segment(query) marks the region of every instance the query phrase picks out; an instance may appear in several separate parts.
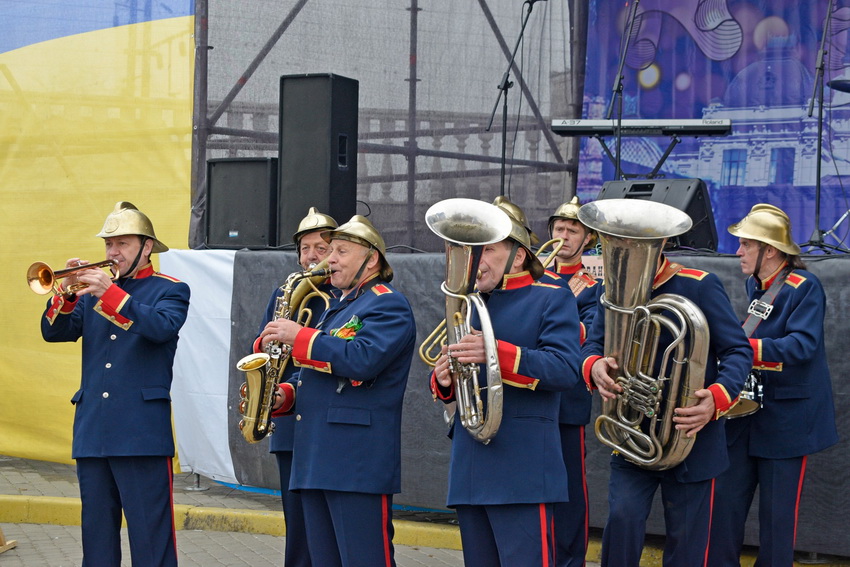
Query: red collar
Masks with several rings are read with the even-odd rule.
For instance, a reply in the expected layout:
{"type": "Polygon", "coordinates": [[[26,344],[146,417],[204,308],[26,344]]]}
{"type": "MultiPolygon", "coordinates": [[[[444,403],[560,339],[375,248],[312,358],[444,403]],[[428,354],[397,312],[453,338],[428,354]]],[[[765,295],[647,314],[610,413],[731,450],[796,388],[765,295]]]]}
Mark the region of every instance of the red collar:
{"type": "Polygon", "coordinates": [[[769,288],[775,279],[780,275],[787,265],[787,261],[783,261],[776,271],[774,272],[763,281],[759,281],[756,277],[756,282],[760,284],[760,289],[764,290],[769,288]]]}
{"type": "Polygon", "coordinates": [[[533,284],[534,280],[530,272],[526,271],[504,275],[501,289],[510,290],[521,288],[533,284]]]}
{"type": "Polygon", "coordinates": [[[573,275],[584,267],[580,259],[579,261],[572,265],[562,264],[558,262],[555,270],[557,274],[564,275],[573,275]]]}
{"type": "Polygon", "coordinates": [[[131,278],[127,279],[140,279],[152,276],[155,272],[151,263],[150,263],[136,270],[135,275],[131,278]]]}

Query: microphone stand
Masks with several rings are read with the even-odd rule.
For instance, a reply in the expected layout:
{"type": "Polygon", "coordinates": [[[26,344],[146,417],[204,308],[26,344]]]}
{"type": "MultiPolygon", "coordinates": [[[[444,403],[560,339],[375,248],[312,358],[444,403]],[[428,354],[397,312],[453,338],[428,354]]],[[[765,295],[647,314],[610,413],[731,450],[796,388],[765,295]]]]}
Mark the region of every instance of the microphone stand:
{"type": "Polygon", "coordinates": [[[498,87],[499,93],[485,131],[489,132],[492,126],[496,112],[498,108],[500,99],[503,99],[503,108],[502,125],[503,133],[501,149],[500,180],[500,195],[505,196],[505,190],[506,151],[508,130],[507,127],[508,103],[508,91],[514,84],[510,79],[510,72],[514,64],[516,54],[521,43],[526,26],[531,14],[534,3],[540,0],[526,0],[524,3],[528,5],[528,9],[522,23],[520,32],[506,70],[498,87]]]}
{"type": "Polygon", "coordinates": [[[641,0],[634,0],[631,6],[627,20],[627,24],[624,28],[621,43],[622,46],[619,58],[618,66],[612,91],[612,96],[608,106],[605,118],[607,120],[611,119],[614,104],[616,99],[618,108],[617,120],[614,130],[616,139],[615,146],[616,150],[615,163],[615,179],[619,180],[626,177],[622,174],[621,165],[621,126],[623,111],[623,70],[639,2],[641,0]]]}
{"type": "MultiPolygon", "coordinates": [[[[824,72],[826,51],[826,39],[830,32],[833,6],[833,0],[828,0],[827,13],[816,62],[816,75],[808,109],[808,117],[812,117],[816,97],[818,101],[818,106],[816,164],[815,207],[815,226],[809,241],[803,244],[802,247],[817,248],[829,251],[849,251],[845,247],[826,244],[823,237],[826,233],[820,227],[821,181],[822,144],[824,120],[823,116],[824,98],[824,72]]],[[[836,228],[832,227],[830,234],[836,228]]]]}

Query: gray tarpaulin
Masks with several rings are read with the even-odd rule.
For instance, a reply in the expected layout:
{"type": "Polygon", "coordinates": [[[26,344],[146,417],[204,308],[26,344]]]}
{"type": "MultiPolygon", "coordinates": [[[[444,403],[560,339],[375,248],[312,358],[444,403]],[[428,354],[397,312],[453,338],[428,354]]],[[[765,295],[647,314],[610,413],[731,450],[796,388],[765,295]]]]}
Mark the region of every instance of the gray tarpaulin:
{"type": "MultiPolygon", "coordinates": [[[[850,544],[842,521],[850,507],[850,481],[846,472],[850,466],[850,382],[847,378],[850,366],[844,356],[849,348],[846,315],[850,306],[850,293],[845,284],[850,276],[850,257],[808,259],[810,268],[822,281],[827,291],[826,338],[841,440],[837,446],[810,457],[801,507],[797,543],[798,550],[850,556],[850,544]]],[[[415,355],[405,399],[402,438],[402,493],[395,498],[396,504],[430,508],[444,508],[448,470],[449,442],[445,435],[441,405],[432,401],[427,385],[429,370],[415,355]]],[[[235,260],[229,400],[232,409],[238,402],[238,389],[244,378],[235,369],[235,362],[248,353],[270,294],[296,266],[294,254],[269,251],[239,251],[235,260]]],[[[444,258],[442,254],[392,254],[388,255],[396,275],[393,284],[408,297],[413,307],[420,343],[443,316],[443,299],[438,287],[444,276],[444,258]]],[[[274,488],[279,484],[274,461],[268,453],[268,443],[249,446],[236,430],[237,413],[229,411],[230,444],[237,476],[243,484],[274,488]]],[[[587,434],[587,472],[591,504],[590,517],[592,526],[603,527],[607,513],[608,462],[610,451],[595,439],[591,425],[587,434]]],[[[719,275],[741,318],[747,304],[742,276],[736,258],[711,256],[684,256],[677,259],[687,266],[709,270],[719,275]]],[[[664,534],[661,504],[658,499],[648,522],[648,534],[664,534]]],[[[748,527],[746,543],[757,545],[756,501],[748,527]]],[[[595,400],[594,415],[598,414],[598,395],[595,400]]]]}

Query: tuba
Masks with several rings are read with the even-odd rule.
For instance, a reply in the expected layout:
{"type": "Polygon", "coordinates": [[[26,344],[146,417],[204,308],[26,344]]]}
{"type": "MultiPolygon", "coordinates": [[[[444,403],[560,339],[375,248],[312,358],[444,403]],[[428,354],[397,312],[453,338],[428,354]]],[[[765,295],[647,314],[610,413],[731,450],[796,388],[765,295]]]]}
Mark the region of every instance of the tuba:
{"type": "Polygon", "coordinates": [[[603,400],[601,413],[595,422],[595,432],[598,439],[638,466],[651,470],[669,469],[681,463],[691,451],[694,439],[675,429],[672,419],[675,408],[697,404],[693,393],[703,387],[709,340],[709,329],[703,313],[692,301],[679,295],[663,294],[650,301],[653,281],[664,242],[668,238],[687,232],[693,223],[683,211],[659,203],[641,200],[612,199],[593,202],[582,206],[578,215],[580,221],[598,233],[602,249],[605,292],[600,300],[605,309],[604,353],[618,360],[619,368],[616,382],[624,389],[615,400],[603,400]],[[658,344],[663,330],[674,339],[662,350],[658,344]]]}
{"type": "Polygon", "coordinates": [[[487,386],[482,388],[479,382],[479,364],[462,364],[450,358],[452,373],[455,378],[456,412],[463,426],[477,441],[487,444],[496,434],[501,423],[503,391],[496,341],[487,309],[481,297],[474,291],[480,258],[484,245],[502,241],[510,235],[512,225],[509,216],[497,206],[471,199],[454,198],[441,201],[431,206],[426,213],[426,225],[446,243],[446,277],[440,288],[445,296],[447,344],[454,344],[470,332],[473,309],[477,311],[485,345],[487,386]],[[486,409],[482,395],[482,389],[487,389],[486,409]]]}
{"type": "MultiPolygon", "coordinates": [[[[271,340],[263,353],[253,353],[242,358],[236,365],[238,370],[245,372],[245,381],[240,388],[240,396],[239,411],[243,416],[238,425],[243,437],[250,443],[256,443],[273,432],[274,424],[271,420],[271,416],[275,393],[283,372],[291,357],[291,347],[271,340]]],[[[280,289],[282,294],[276,300],[273,320],[290,319],[306,327],[312,319],[312,311],[306,307],[311,298],[321,296],[328,308],[328,295],[320,291],[317,286],[331,273],[325,260],[310,270],[295,272],[289,275],[280,289]]]]}

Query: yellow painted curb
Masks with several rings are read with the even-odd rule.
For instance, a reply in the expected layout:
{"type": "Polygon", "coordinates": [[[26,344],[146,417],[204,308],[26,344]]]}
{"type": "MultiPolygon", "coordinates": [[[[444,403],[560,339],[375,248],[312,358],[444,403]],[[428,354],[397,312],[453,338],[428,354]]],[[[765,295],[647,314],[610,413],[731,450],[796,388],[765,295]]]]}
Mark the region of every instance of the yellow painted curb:
{"type": "MultiPolygon", "coordinates": [[[[200,530],[251,533],[280,537],[285,535],[283,512],[180,505],[174,505],[175,526],[177,530],[200,530]]],[[[11,495],[0,495],[0,523],[23,523],[80,526],[81,503],[79,498],[11,495]]],[[[462,550],[459,529],[456,525],[435,524],[405,520],[393,520],[395,531],[393,543],[399,545],[458,550],[462,550]]],[[[659,547],[646,545],[641,560],[641,565],[647,567],[661,567],[663,550],[659,547]]],[[[587,560],[598,562],[601,558],[601,542],[593,537],[588,543],[587,560]]],[[[741,567],[752,567],[756,558],[752,553],[746,552],[741,558],[741,567]]],[[[841,561],[821,564],[829,567],[850,567],[850,562],[841,561]]],[[[795,561],[794,567],[805,567],[795,561]]]]}

